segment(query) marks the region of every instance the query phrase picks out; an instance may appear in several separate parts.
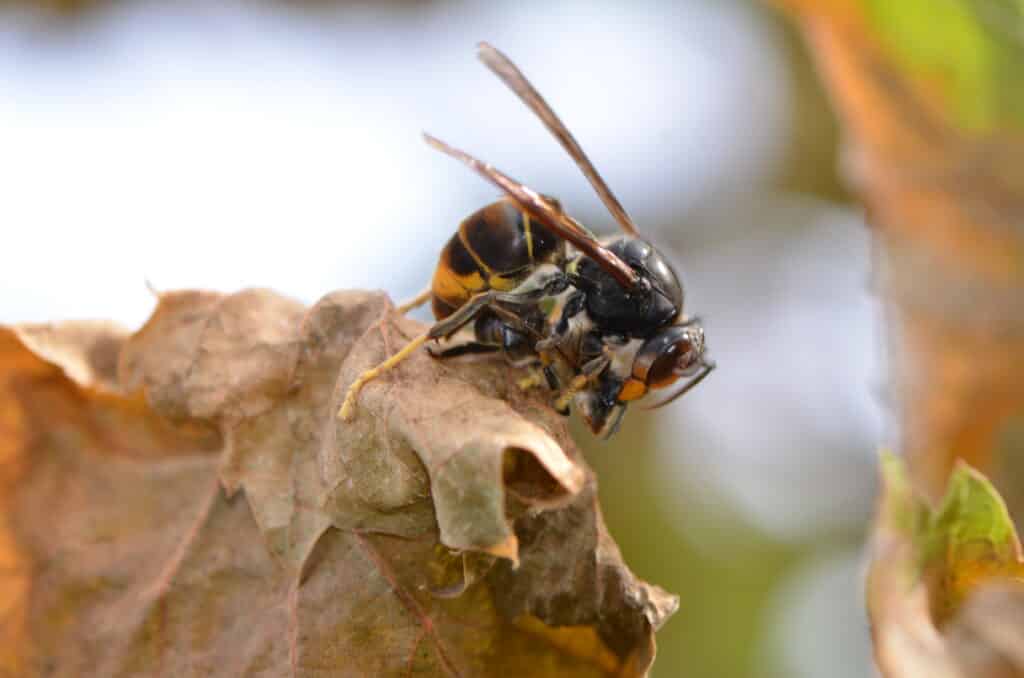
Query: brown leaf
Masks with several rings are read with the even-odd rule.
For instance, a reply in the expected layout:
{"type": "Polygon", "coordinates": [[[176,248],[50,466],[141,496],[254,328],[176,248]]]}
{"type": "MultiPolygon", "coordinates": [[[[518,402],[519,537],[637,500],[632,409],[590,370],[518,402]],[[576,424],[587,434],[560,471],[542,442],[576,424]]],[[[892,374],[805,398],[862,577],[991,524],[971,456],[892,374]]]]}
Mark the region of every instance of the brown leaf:
{"type": "Polygon", "coordinates": [[[959,616],[947,631],[948,642],[956,661],[965,676],[984,676],[988,678],[1004,678],[1024,676],[1024,587],[1010,582],[994,582],[981,588],[970,598],[959,616]]]}
{"type": "MultiPolygon", "coordinates": [[[[482,550],[516,560],[516,537],[506,517],[506,476],[512,496],[526,507],[564,507],[583,486],[587,476],[557,414],[516,393],[504,365],[491,361],[466,368],[443,366],[420,351],[402,366],[402,379],[372,382],[361,393],[359,414],[353,423],[337,420],[333,429],[335,440],[322,448],[321,467],[329,487],[327,501],[336,525],[375,530],[384,527],[365,522],[367,509],[393,517],[394,511],[426,498],[429,487],[442,543],[451,548],[482,550]],[[518,414],[515,405],[530,415],[530,420],[518,414]]],[[[343,369],[335,399],[335,410],[341,404],[346,386],[367,367],[378,363],[424,330],[417,322],[395,318],[392,326],[380,329],[386,336],[382,342],[361,342],[343,369]]]]}
{"type": "MultiPolygon", "coordinates": [[[[873,630],[876,641],[876,656],[884,675],[902,678],[1019,678],[1024,676],[1024,589],[1018,584],[997,581],[986,584],[968,599],[960,613],[940,635],[929,618],[927,601],[923,589],[908,593],[908,588],[890,590],[885,596],[890,604],[884,614],[879,614],[873,630]]],[[[891,586],[896,584],[896,579],[880,569],[871,578],[891,586]]],[[[900,565],[898,555],[890,551],[896,558],[886,560],[890,567],[900,565]]],[[[872,592],[881,598],[877,589],[872,592]]]]}
{"type": "Polygon", "coordinates": [[[594,480],[558,416],[540,400],[521,394],[501,361],[443,365],[420,352],[392,373],[365,387],[354,422],[346,425],[333,414],[353,377],[422,330],[417,323],[394,315],[384,295],[339,291],[309,309],[268,291],[250,290],[229,296],[194,291],[163,294],[150,321],[131,337],[105,324],[76,324],[0,330],[0,423],[3,427],[0,531],[0,670],[59,676],[212,675],[380,676],[401,675],[644,675],[654,658],[653,632],[677,608],[676,598],[636,579],[625,567],[600,518],[594,480]]]}

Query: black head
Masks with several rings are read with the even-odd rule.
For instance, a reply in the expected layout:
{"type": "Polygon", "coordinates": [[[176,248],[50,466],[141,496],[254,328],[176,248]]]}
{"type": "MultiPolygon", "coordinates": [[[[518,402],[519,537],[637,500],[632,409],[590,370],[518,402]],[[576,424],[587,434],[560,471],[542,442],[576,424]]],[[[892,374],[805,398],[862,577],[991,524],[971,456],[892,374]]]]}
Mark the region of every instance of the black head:
{"type": "Polygon", "coordinates": [[[604,372],[593,388],[578,394],[576,402],[585,421],[595,435],[606,438],[615,433],[629,402],[640,398],[651,391],[668,387],[682,378],[689,378],[682,386],[655,407],[675,400],[702,381],[715,366],[705,359],[704,331],[695,320],[684,324],[674,325],[661,329],[644,342],[634,357],[631,374],[627,377],[618,376],[609,371],[604,372]]]}
{"type": "Polygon", "coordinates": [[[650,243],[640,238],[624,237],[611,243],[607,248],[639,275],[639,283],[632,289],[627,289],[592,259],[583,257],[578,264],[574,284],[586,294],[586,305],[589,316],[601,330],[644,337],[652,335],[660,328],[673,323],[682,311],[684,298],[682,286],[674,270],[665,257],[650,243]]]}

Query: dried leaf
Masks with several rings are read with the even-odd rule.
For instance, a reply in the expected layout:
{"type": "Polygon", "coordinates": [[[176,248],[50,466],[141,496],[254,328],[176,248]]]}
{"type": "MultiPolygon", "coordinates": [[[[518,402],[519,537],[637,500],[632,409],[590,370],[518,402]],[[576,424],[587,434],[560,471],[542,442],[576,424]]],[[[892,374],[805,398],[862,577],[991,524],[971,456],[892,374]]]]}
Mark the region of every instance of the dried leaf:
{"type": "Polygon", "coordinates": [[[654,632],[677,607],[676,598],[633,577],[605,530],[596,501],[595,481],[558,417],[544,402],[519,392],[503,363],[442,364],[421,353],[364,390],[355,420],[347,425],[333,415],[352,378],[422,330],[418,323],[396,316],[384,295],[344,291],[328,295],[311,309],[267,291],[251,290],[229,296],[194,291],[163,294],[150,321],[132,336],[100,323],[0,329],[0,459],[3,463],[0,527],[0,670],[58,676],[198,675],[386,676],[395,675],[644,675],[654,658],[654,632]]]}
{"type": "Polygon", "coordinates": [[[963,675],[972,677],[1005,678],[1024,676],[1024,590],[1019,585],[1003,582],[989,582],[981,586],[966,602],[961,611],[946,630],[947,641],[963,675]]]}

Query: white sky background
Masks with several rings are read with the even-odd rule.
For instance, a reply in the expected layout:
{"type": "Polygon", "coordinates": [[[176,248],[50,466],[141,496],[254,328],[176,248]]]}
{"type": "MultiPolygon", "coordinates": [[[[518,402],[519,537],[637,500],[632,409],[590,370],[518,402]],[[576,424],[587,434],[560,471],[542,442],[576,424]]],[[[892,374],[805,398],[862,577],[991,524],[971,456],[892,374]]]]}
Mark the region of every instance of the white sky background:
{"type": "Polygon", "coordinates": [[[564,117],[640,225],[680,211],[710,189],[747,185],[777,162],[785,130],[786,75],[772,37],[748,10],[731,3],[638,3],[625,12],[618,3],[444,4],[392,15],[353,10],[306,14],[270,6],[199,2],[124,4],[65,31],[48,30],[39,21],[10,14],[0,27],[0,224],[5,233],[0,258],[0,322],[37,321],[76,317],[110,317],[135,327],[154,305],[144,280],[161,289],[197,287],[231,290],[254,285],[271,287],[311,302],[328,290],[345,287],[382,287],[398,297],[418,291],[428,280],[439,249],[462,217],[495,197],[495,192],[472,173],[425,146],[418,135],[425,129],[490,161],[541,191],[559,196],[598,230],[613,227],[583,178],[536,120],[474,57],[475,42],[487,38],[512,56],[564,117]],[[758,110],[758,126],[749,125],[750,106],[758,110]]]}

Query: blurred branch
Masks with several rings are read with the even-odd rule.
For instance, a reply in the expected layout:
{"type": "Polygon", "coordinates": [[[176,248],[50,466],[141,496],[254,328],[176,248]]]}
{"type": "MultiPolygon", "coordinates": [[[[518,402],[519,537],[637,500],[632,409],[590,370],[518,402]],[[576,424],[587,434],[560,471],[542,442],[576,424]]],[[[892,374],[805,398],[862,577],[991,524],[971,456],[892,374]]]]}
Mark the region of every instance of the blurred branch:
{"type": "Polygon", "coordinates": [[[878,280],[889,314],[893,370],[892,386],[899,409],[903,449],[908,454],[914,477],[934,499],[940,495],[955,458],[965,458],[978,468],[989,469],[999,460],[1002,433],[1024,408],[1024,203],[1024,38],[1010,38],[1015,25],[1024,28],[1019,7],[1006,2],[934,4],[934,14],[927,18],[919,1],[888,4],[873,0],[820,3],[786,2],[796,12],[845,127],[844,172],[866,204],[876,235],[878,280]],[[1014,17],[996,36],[980,6],[1014,17]]]}
{"type": "MultiPolygon", "coordinates": [[[[934,3],[926,0],[834,0],[823,2],[788,0],[779,3],[798,18],[845,129],[843,172],[865,204],[874,233],[876,281],[886,311],[892,390],[902,449],[907,454],[908,480],[933,507],[942,496],[958,459],[966,460],[994,481],[1011,512],[1024,506],[1024,476],[1013,472],[1024,448],[1020,422],[1024,421],[1024,161],[1024,6],[1013,0],[967,0],[934,3]]],[[[872,619],[877,654],[886,676],[1020,675],[1022,663],[968,661],[982,655],[1007,657],[1003,644],[1011,615],[986,626],[975,616],[956,615],[944,637],[921,606],[921,587],[896,576],[894,563],[905,559],[906,545],[886,531],[884,512],[875,532],[872,619]],[[971,647],[964,643],[968,627],[971,647]]],[[[977,610],[979,603],[967,600],[966,610],[977,610]]]]}

